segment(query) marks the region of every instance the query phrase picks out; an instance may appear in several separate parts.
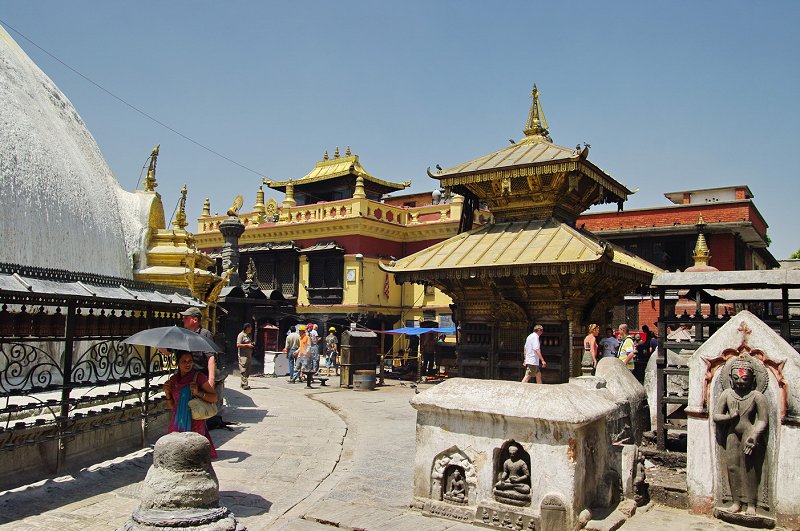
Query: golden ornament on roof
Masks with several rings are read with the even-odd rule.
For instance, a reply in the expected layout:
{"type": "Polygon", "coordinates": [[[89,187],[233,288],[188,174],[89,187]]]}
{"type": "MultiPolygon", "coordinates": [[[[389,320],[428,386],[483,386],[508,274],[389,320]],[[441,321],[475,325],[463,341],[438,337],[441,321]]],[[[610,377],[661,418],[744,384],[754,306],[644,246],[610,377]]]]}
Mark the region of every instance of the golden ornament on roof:
{"type": "Polygon", "coordinates": [[[235,198],[231,207],[227,212],[227,215],[232,216],[237,216],[239,211],[243,205],[244,199],[243,201],[243,196],[240,194],[235,197],[235,198]]]}

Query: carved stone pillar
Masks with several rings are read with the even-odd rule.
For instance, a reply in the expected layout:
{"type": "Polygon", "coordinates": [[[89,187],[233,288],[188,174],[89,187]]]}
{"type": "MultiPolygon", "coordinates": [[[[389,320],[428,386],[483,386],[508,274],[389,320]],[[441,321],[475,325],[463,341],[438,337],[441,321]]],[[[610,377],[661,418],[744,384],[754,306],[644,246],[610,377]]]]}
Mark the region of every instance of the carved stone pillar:
{"type": "Polygon", "coordinates": [[[244,225],[237,218],[231,217],[219,224],[219,229],[223,236],[224,242],[222,252],[223,270],[226,271],[232,268],[233,270],[228,280],[228,285],[233,286],[239,286],[242,282],[238,272],[240,255],[238,241],[245,229],[244,225]]]}

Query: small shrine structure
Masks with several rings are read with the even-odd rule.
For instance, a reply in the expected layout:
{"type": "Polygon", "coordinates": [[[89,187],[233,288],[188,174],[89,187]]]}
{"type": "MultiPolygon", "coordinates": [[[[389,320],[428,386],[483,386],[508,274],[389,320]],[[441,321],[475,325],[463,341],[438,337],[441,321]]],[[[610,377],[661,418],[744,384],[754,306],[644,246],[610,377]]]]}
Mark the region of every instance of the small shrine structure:
{"type": "Polygon", "coordinates": [[[545,382],[564,382],[580,372],[581,341],[590,322],[608,322],[607,313],[625,294],[649,283],[660,268],[575,226],[579,215],[594,204],[617,203],[619,210],[632,192],[588,159],[589,146],[569,148],[553,144],[535,84],[524,138],[488,155],[428,174],[441,182],[444,189],[464,197],[459,235],[382,266],[384,270],[395,274],[396,283],[420,283],[436,287],[454,299],[454,319],[460,326],[458,345],[460,377],[518,380],[522,375],[521,352],[534,323],[543,324],[542,347],[548,366],[544,374],[545,382]],[[473,212],[484,203],[494,216],[491,222],[472,229],[473,212]]]}

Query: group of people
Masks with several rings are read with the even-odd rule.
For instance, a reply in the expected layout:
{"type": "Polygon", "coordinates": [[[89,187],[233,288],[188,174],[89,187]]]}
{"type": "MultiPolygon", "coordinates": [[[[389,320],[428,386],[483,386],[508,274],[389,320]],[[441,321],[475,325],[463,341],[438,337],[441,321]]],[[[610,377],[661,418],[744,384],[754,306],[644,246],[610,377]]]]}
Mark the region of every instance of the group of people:
{"type": "MultiPolygon", "coordinates": [[[[284,350],[288,355],[290,383],[294,383],[305,374],[307,387],[311,387],[313,377],[319,370],[320,366],[321,348],[323,343],[318,331],[318,325],[309,322],[306,326],[302,324],[291,327],[289,333],[286,338],[284,350]]],[[[324,345],[326,349],[326,367],[335,369],[338,376],[338,341],[335,327],[331,326],[328,331],[328,335],[324,339],[324,345]]]]}
{"type": "MultiPolygon", "coordinates": [[[[588,333],[583,342],[584,351],[592,356],[594,368],[601,357],[616,357],[623,361],[628,369],[634,371],[634,362],[638,353],[640,359],[646,359],[656,351],[658,343],[658,337],[645,324],[642,328],[642,334],[631,334],[627,324],[619,324],[618,333],[617,337],[611,327],[606,328],[605,337],[597,341],[600,331],[599,325],[593,323],[588,326],[588,333]]],[[[542,354],[540,337],[544,331],[543,325],[537,324],[530,335],[526,339],[523,356],[523,365],[525,372],[522,382],[527,384],[533,377],[537,383],[542,383],[542,370],[548,366],[542,354]]]]}
{"type": "Polygon", "coordinates": [[[588,333],[583,342],[585,352],[591,355],[594,368],[601,357],[616,357],[623,361],[629,370],[634,370],[634,362],[637,356],[641,359],[646,359],[656,351],[658,342],[657,336],[645,324],[642,328],[642,334],[631,334],[628,325],[624,323],[619,325],[617,337],[611,327],[606,328],[604,337],[598,341],[600,329],[599,325],[593,323],[588,326],[588,333]]]}
{"type": "MultiPolygon", "coordinates": [[[[189,401],[196,398],[208,403],[219,403],[222,393],[222,379],[215,352],[198,352],[176,351],[177,370],[163,385],[166,401],[172,411],[168,432],[180,432],[193,431],[206,437],[210,443],[212,459],[217,454],[205,420],[192,419],[189,401]]],[[[319,370],[321,345],[326,347],[327,367],[335,368],[338,375],[338,341],[335,327],[331,326],[323,342],[319,335],[317,325],[311,324],[292,326],[287,337],[284,350],[289,357],[290,381],[294,382],[305,374],[309,388],[314,376],[319,370]]],[[[248,379],[255,345],[252,323],[246,322],[236,339],[242,390],[251,390],[248,379]]],[[[213,337],[210,331],[201,326],[202,312],[197,308],[190,308],[181,314],[184,328],[196,333],[213,342],[213,337]]],[[[165,350],[164,354],[173,354],[165,350]]]]}

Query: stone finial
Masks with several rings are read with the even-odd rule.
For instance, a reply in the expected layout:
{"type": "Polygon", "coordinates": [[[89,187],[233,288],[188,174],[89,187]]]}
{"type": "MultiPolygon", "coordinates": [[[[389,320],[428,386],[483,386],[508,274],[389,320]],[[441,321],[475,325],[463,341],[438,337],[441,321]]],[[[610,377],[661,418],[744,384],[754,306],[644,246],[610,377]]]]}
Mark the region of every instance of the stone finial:
{"type": "Polygon", "coordinates": [[[210,216],[210,200],[207,196],[204,201],[202,212],[201,216],[205,217],[210,216]]]}
{"type": "Polygon", "coordinates": [[[129,531],[142,531],[154,529],[202,529],[210,531],[235,531],[238,527],[237,521],[227,508],[219,506],[219,484],[210,460],[210,447],[208,439],[194,432],[175,432],[160,438],[156,443],[153,455],[153,462],[140,489],[140,505],[122,529],[129,531]]]}
{"type": "Polygon", "coordinates": [[[181,190],[181,195],[175,219],[173,222],[174,227],[179,230],[184,230],[188,225],[185,207],[187,192],[187,188],[185,184],[184,184],[181,190]]]}
{"type": "Polygon", "coordinates": [[[353,198],[356,199],[366,198],[366,195],[364,187],[364,179],[362,173],[357,176],[353,198]]]}
{"type": "Polygon", "coordinates": [[[528,137],[535,140],[553,142],[549,135],[548,125],[543,112],[539,99],[539,92],[535,83],[531,93],[532,102],[524,134],[528,137]]]}
{"type": "Polygon", "coordinates": [[[349,156],[348,157],[352,155],[352,153],[349,145],[346,147],[345,156],[349,156]]]}
{"type": "Polygon", "coordinates": [[[329,157],[328,152],[329,151],[325,150],[323,156],[323,161],[325,161],[329,160],[329,157]]]}
{"type": "Polygon", "coordinates": [[[152,150],[149,161],[149,165],[147,175],[144,182],[144,190],[153,192],[158,185],[156,181],[156,170],[157,160],[160,148],[160,143],[152,150]]]}
{"type": "Polygon", "coordinates": [[[253,213],[263,214],[265,213],[265,209],[263,185],[258,188],[256,195],[256,202],[253,208],[253,213]]]}

